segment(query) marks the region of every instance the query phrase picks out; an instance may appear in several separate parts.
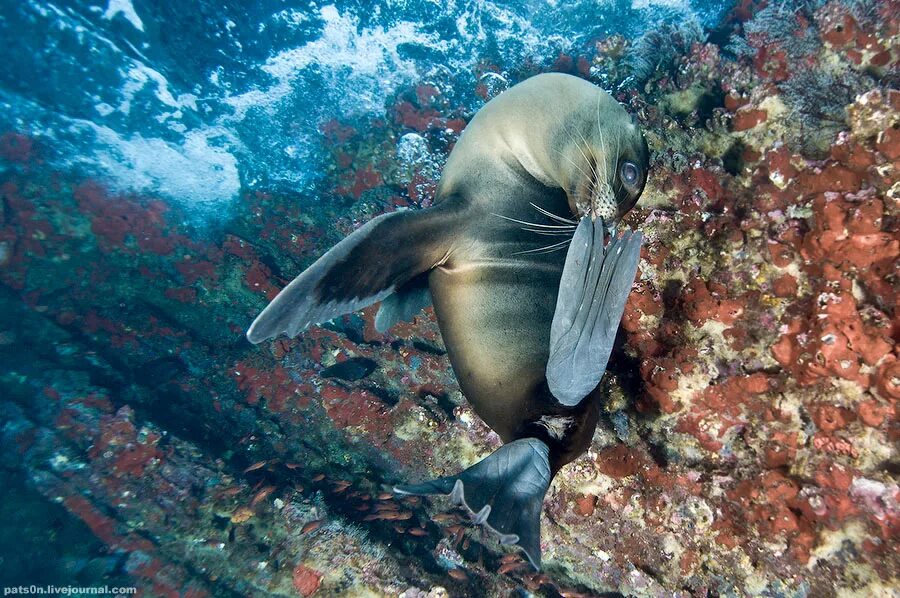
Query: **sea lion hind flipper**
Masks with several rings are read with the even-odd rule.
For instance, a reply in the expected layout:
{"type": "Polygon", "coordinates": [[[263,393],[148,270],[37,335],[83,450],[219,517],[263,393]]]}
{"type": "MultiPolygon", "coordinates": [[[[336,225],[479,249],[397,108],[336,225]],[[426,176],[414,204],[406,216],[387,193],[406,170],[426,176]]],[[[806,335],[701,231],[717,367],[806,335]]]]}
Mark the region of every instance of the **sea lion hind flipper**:
{"type": "Polygon", "coordinates": [[[452,239],[461,222],[456,207],[446,202],[425,210],[406,210],[382,215],[367,223],[342,240],[285,287],[257,317],[248,330],[247,338],[255,344],[283,333],[293,337],[310,325],[327,321],[343,314],[358,310],[388,297],[415,277],[429,270],[446,258],[452,239]]]}
{"type": "Polygon", "coordinates": [[[418,484],[395,486],[394,491],[400,494],[426,495],[437,494],[449,495],[454,503],[463,506],[474,520],[496,534],[501,544],[517,544],[522,549],[533,566],[539,571],[541,562],[540,539],[540,518],[544,496],[550,484],[549,447],[536,438],[526,438],[507,443],[481,461],[457,475],[445,477],[418,484]]]}
{"type": "Polygon", "coordinates": [[[548,387],[558,401],[567,406],[575,406],[596,387],[605,372],[616,334],[637,269],[642,239],[641,234],[628,231],[604,244],[604,225],[600,217],[595,221],[585,217],[578,225],[569,248],[561,279],[550,335],[550,354],[546,369],[548,387]]]}
{"type": "Polygon", "coordinates": [[[428,283],[428,274],[426,273],[415,277],[405,285],[383,300],[375,318],[375,329],[380,333],[386,332],[397,323],[405,321],[411,321],[419,312],[432,304],[432,299],[428,283]]]}

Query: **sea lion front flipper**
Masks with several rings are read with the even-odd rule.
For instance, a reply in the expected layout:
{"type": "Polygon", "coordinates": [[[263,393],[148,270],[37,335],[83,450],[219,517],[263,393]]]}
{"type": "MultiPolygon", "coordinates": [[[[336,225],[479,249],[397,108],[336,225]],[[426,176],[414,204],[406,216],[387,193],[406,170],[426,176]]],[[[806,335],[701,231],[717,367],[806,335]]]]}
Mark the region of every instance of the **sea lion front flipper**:
{"type": "Polygon", "coordinates": [[[395,486],[394,491],[400,494],[426,495],[435,494],[450,495],[453,503],[465,507],[477,523],[496,533],[500,543],[520,545],[533,566],[539,570],[541,561],[540,540],[540,518],[544,496],[551,481],[548,446],[536,438],[525,438],[505,444],[489,456],[455,476],[449,476],[418,484],[395,486]]]}
{"type": "Polygon", "coordinates": [[[247,338],[255,344],[283,333],[293,337],[312,323],[320,323],[359,309],[386,298],[417,276],[443,262],[450,251],[452,240],[464,219],[460,217],[461,207],[448,200],[434,207],[422,210],[408,210],[382,215],[365,224],[341,241],[285,287],[254,321],[247,332],[247,338]]]}
{"type": "Polygon", "coordinates": [[[399,322],[412,320],[419,312],[432,304],[432,299],[428,283],[428,273],[417,276],[382,301],[375,319],[375,329],[380,333],[384,333],[399,322]]]}
{"type": "Polygon", "coordinates": [[[568,406],[575,406],[596,387],[605,371],[615,337],[637,269],[642,235],[628,230],[620,237],[613,237],[608,244],[604,243],[605,228],[601,219],[582,218],[572,239],[561,278],[556,308],[551,326],[550,355],[546,370],[548,387],[558,402],[568,406]]]}

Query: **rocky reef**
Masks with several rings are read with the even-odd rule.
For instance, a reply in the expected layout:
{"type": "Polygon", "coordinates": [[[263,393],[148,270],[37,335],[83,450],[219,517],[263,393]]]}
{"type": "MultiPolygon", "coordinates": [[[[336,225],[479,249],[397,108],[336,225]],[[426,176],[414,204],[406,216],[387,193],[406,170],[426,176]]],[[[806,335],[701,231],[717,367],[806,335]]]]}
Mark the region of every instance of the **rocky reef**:
{"type": "Polygon", "coordinates": [[[375,307],[255,348],[242,337],[249,322],[283,285],[339,239],[378,213],[430,206],[443,162],[474,111],[512,82],[545,69],[536,65],[479,65],[468,91],[445,89],[439,80],[424,80],[388,99],[387,118],[322,124],[328,192],[318,201],[249,189],[221,227],[200,227],[180,207],[152,197],[114,193],[99,180],[53,169],[45,159],[48,141],[9,131],[0,135],[0,335],[2,424],[5,528],[41,529],[37,522],[54,520],[56,533],[21,540],[30,559],[2,557],[4,584],[49,582],[138,587],[143,596],[596,596],[890,596],[899,584],[900,493],[897,455],[900,358],[900,2],[780,2],[743,0],[714,31],[672,26],[631,42],[617,35],[597,41],[584,55],[559,55],[551,69],[579,75],[609,88],[641,121],[654,156],[648,188],[627,222],[648,238],[605,386],[609,397],[590,451],[559,474],[548,492],[543,519],[544,572],[534,573],[518,553],[504,552],[442,501],[393,496],[390,484],[456,472],[494,450],[500,441],[467,406],[454,379],[431,309],[381,335],[374,328],[375,307]]]}

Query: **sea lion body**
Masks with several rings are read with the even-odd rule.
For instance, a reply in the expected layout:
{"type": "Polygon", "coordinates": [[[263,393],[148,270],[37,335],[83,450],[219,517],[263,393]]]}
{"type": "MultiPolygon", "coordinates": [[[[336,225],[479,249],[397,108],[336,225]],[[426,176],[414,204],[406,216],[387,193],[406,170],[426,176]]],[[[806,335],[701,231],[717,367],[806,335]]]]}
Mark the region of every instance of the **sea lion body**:
{"type": "Polygon", "coordinates": [[[478,415],[508,444],[460,474],[412,486],[398,486],[396,491],[417,494],[444,493],[471,509],[476,520],[499,532],[501,541],[520,544],[537,568],[540,562],[539,521],[544,492],[558,469],[587,450],[599,416],[597,391],[637,265],[640,236],[627,231],[606,241],[607,224],[614,224],[634,205],[646,181],[648,161],[647,146],[634,121],[609,95],[586,81],[566,75],[546,74],[528,79],[488,102],[467,126],[447,160],[432,209],[384,214],[355,231],[288,285],[252,324],[247,337],[255,343],[285,332],[292,337],[307,326],[382,300],[375,326],[383,329],[432,302],[448,354],[462,391],[478,415]]]}
{"type": "MultiPolygon", "coordinates": [[[[565,257],[564,252],[512,255],[547,243],[546,239],[525,231],[513,232],[496,230],[509,228],[503,221],[486,212],[479,224],[462,235],[446,262],[430,271],[429,282],[435,313],[451,363],[463,393],[477,414],[507,443],[523,435],[525,428],[545,417],[571,417],[585,410],[564,408],[551,399],[546,387],[545,368],[548,360],[550,328],[565,257]]],[[[517,196],[524,204],[495,206],[501,213],[521,218],[531,217],[529,200],[549,210],[567,206],[562,195],[551,198],[537,189],[525,191],[520,184],[517,196]]],[[[562,450],[579,430],[570,425],[565,443],[555,442],[554,446],[562,450]]],[[[558,449],[552,453],[561,466],[567,461],[558,449]]]]}
{"type": "MultiPolygon", "coordinates": [[[[588,399],[577,409],[562,408],[548,394],[544,372],[548,360],[550,327],[565,259],[564,251],[515,255],[559,239],[523,230],[494,215],[498,214],[529,223],[541,215],[532,206],[569,218],[577,215],[574,197],[588,167],[585,155],[590,150],[573,151],[571,145],[594,129],[599,110],[622,112],[622,129],[635,127],[622,108],[594,85],[580,79],[552,73],[529,79],[489,102],[471,121],[448,158],[436,195],[436,202],[457,202],[466,206],[468,226],[456,236],[447,260],[429,274],[429,282],[436,315],[461,390],[480,417],[507,443],[532,430],[537,421],[555,418],[566,434],[553,440],[551,453],[557,469],[585,450],[597,420],[596,401],[588,399]]],[[[615,136],[619,129],[612,125],[608,134],[615,136]]]]}

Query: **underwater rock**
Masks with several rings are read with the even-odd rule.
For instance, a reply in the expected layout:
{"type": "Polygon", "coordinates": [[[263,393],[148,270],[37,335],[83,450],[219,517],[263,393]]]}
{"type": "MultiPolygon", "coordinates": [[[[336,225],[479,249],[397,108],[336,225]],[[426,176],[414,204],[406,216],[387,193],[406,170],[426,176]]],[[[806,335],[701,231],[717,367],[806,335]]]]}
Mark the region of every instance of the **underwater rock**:
{"type": "Polygon", "coordinates": [[[732,123],[732,127],[734,131],[744,131],[757,126],[765,122],[768,116],[767,110],[762,109],[747,108],[743,109],[738,109],[735,113],[732,123]]]}
{"type": "MultiPolygon", "coordinates": [[[[77,584],[135,585],[146,595],[277,596],[398,595],[418,596],[587,595],[891,595],[900,566],[895,548],[900,522],[895,470],[900,370],[898,344],[900,93],[891,88],[897,66],[897,2],[849,3],[833,1],[809,4],[739,2],[723,29],[681,47],[663,65],[641,68],[641,90],[629,84],[631,44],[624,36],[599,37],[582,51],[551,52],[544,63],[488,57],[458,76],[433,73],[381,98],[385,114],[324,119],[311,143],[322,145],[321,185],[290,192],[255,183],[222,209],[228,224],[203,228],[192,210],[158,193],[120,193],[105,180],[58,166],[55,140],[20,129],[27,119],[5,119],[0,141],[0,341],[4,466],[55,510],[60,526],[91,534],[77,584]],[[399,480],[443,476],[492,452],[499,440],[462,402],[431,309],[381,335],[370,310],[253,352],[240,337],[251,317],[303,266],[361,223],[381,213],[430,205],[440,166],[477,107],[522,77],[553,65],[603,84],[637,116],[655,154],[647,190],[627,224],[646,234],[637,283],[626,305],[605,418],[586,455],[560,474],[549,489],[543,528],[546,574],[536,575],[429,502],[401,502],[382,494],[399,480]]],[[[16,511],[13,529],[46,525],[38,508],[16,511]]],[[[292,140],[304,135],[285,122],[292,140]]]]}

